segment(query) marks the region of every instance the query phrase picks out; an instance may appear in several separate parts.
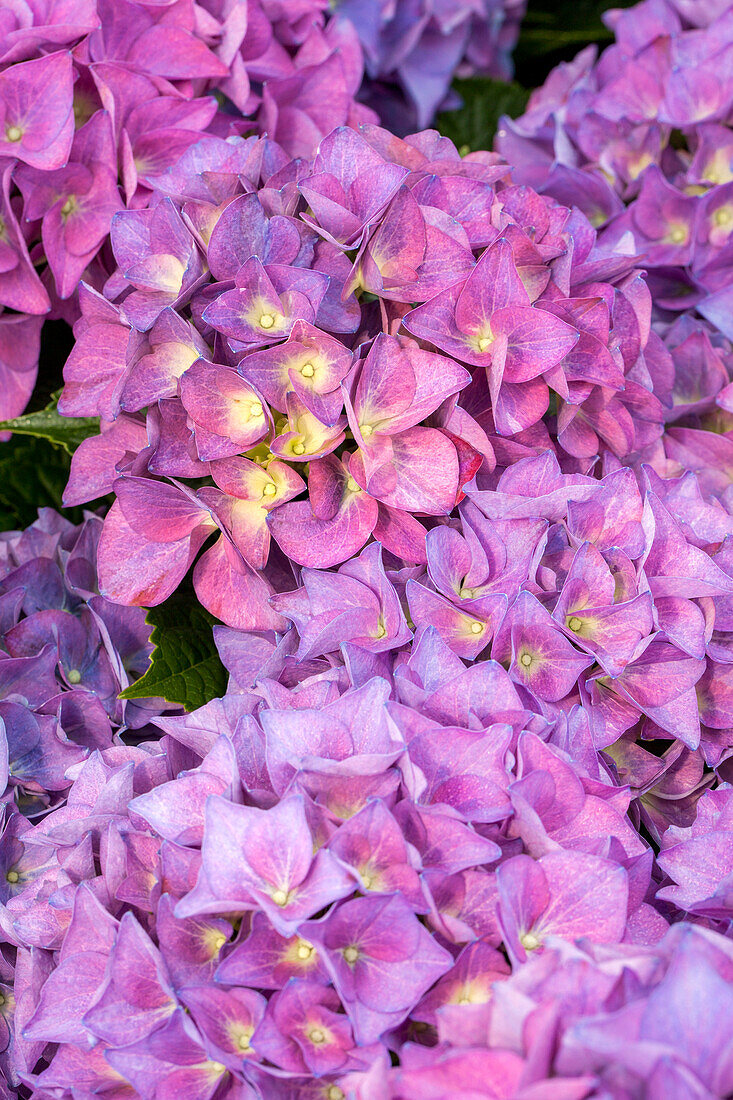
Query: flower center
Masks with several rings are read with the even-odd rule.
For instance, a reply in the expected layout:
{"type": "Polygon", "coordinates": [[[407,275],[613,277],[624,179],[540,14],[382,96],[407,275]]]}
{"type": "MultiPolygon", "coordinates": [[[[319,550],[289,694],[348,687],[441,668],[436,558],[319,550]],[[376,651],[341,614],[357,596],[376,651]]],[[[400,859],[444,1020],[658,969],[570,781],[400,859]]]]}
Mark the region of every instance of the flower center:
{"type": "Polygon", "coordinates": [[[526,932],[520,936],[520,942],[525,949],[525,950],[530,951],[536,950],[540,945],[540,940],[533,932],[526,932]]]}
{"type": "Polygon", "coordinates": [[[76,669],[70,669],[67,675],[67,679],[70,684],[80,684],[82,677],[80,670],[76,669]]]}
{"type": "Polygon", "coordinates": [[[60,211],[63,218],[65,219],[75,210],[77,205],[75,196],[71,195],[66,200],[62,206],[60,211]]]}
{"type": "Polygon", "coordinates": [[[370,437],[373,433],[374,430],[371,424],[360,425],[360,430],[363,437],[366,438],[370,437]]]}
{"type": "Polygon", "coordinates": [[[277,906],[282,908],[286,906],[290,900],[290,896],[288,892],[282,889],[276,889],[271,895],[273,901],[277,906]]]}
{"type": "Polygon", "coordinates": [[[471,588],[467,587],[462,587],[459,592],[460,599],[473,599],[475,595],[475,590],[471,588]]]}
{"type": "Polygon", "coordinates": [[[6,127],[6,140],[12,143],[16,143],[20,141],[23,135],[23,131],[20,127],[13,125],[6,127]]]}
{"type": "Polygon", "coordinates": [[[299,960],[306,961],[313,955],[315,950],[312,944],[308,943],[307,941],[301,940],[297,947],[296,954],[299,960]]]}
{"type": "Polygon", "coordinates": [[[360,487],[353,477],[349,477],[347,483],[347,490],[353,493],[360,491],[360,487]]]}
{"type": "Polygon", "coordinates": [[[313,364],[308,360],[301,368],[301,374],[305,377],[310,378],[314,376],[315,372],[315,368],[313,364]]]}
{"type": "Polygon", "coordinates": [[[569,629],[574,632],[578,632],[581,628],[583,624],[581,619],[577,616],[573,616],[569,618],[567,624],[569,629]]]}
{"type": "Polygon", "coordinates": [[[259,319],[259,326],[264,329],[268,330],[275,326],[275,317],[269,313],[263,313],[259,319]]]}
{"type": "Polygon", "coordinates": [[[525,652],[520,655],[519,660],[520,663],[525,669],[530,667],[532,663],[532,658],[531,654],[525,652]]]}
{"type": "Polygon", "coordinates": [[[18,872],[14,870],[11,870],[6,873],[6,879],[8,883],[14,884],[18,882],[20,878],[20,876],[18,872]]]}
{"type": "Polygon", "coordinates": [[[219,931],[213,931],[211,934],[210,939],[212,951],[212,956],[217,956],[223,946],[227,941],[227,936],[223,933],[219,931]]]}
{"type": "Polygon", "coordinates": [[[478,621],[473,621],[470,626],[470,630],[473,635],[478,635],[482,632],[483,628],[483,624],[478,621]]]}
{"type": "Polygon", "coordinates": [[[301,455],[305,453],[305,445],[302,443],[295,443],[292,448],[294,455],[301,455]]]}
{"type": "Polygon", "coordinates": [[[235,1045],[240,1052],[251,1052],[251,1038],[254,1029],[250,1028],[244,1028],[235,1036],[235,1045]]]}
{"type": "Polygon", "coordinates": [[[263,405],[259,402],[255,402],[250,405],[250,415],[254,418],[258,418],[262,416],[263,412],[263,405]]]}
{"type": "Polygon", "coordinates": [[[687,239],[688,233],[687,227],[682,225],[676,225],[671,228],[669,234],[668,238],[671,243],[678,244],[684,243],[687,239]]]}
{"type": "Polygon", "coordinates": [[[490,346],[493,341],[493,337],[486,336],[482,337],[478,340],[478,348],[481,353],[485,352],[490,346]]]}
{"type": "Polygon", "coordinates": [[[729,226],[733,220],[733,214],[729,206],[724,206],[716,210],[713,219],[716,225],[721,228],[729,226]]]}
{"type": "Polygon", "coordinates": [[[333,1084],[329,1086],[326,1095],[326,1100],[345,1100],[345,1094],[339,1086],[333,1084]]]}
{"type": "Polygon", "coordinates": [[[272,496],[276,494],[277,490],[276,485],[269,483],[264,486],[263,492],[263,496],[272,496]]]}
{"type": "Polygon", "coordinates": [[[347,964],[351,965],[355,964],[359,957],[359,952],[357,946],[348,946],[343,951],[343,956],[347,964]]]}
{"type": "Polygon", "coordinates": [[[312,1027],[307,1034],[310,1041],[315,1045],[319,1045],[324,1043],[326,1039],[326,1033],[321,1027],[312,1027]]]}
{"type": "Polygon", "coordinates": [[[363,885],[366,890],[372,890],[378,888],[377,874],[372,866],[368,863],[358,869],[359,870],[363,885]]]}

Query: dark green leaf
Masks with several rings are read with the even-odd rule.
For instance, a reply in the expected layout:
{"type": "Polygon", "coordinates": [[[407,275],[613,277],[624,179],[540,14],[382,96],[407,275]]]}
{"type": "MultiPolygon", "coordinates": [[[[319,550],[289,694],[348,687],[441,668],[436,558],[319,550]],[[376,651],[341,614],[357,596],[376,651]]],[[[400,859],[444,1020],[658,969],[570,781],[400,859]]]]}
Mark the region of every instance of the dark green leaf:
{"type": "MultiPolygon", "coordinates": [[[[8,442],[0,443],[0,531],[22,529],[37,519],[38,508],[45,507],[61,508],[62,495],[68,478],[70,462],[69,456],[62,448],[54,446],[42,439],[14,436],[8,442]]],[[[82,514],[81,508],[63,509],[63,514],[72,522],[80,522],[82,514]]]]}
{"type": "Polygon", "coordinates": [[[57,411],[59,392],[52,395],[50,402],[42,409],[10,420],[0,421],[0,431],[11,431],[17,435],[23,435],[43,439],[62,447],[71,455],[83,440],[99,433],[99,422],[97,418],[87,417],[82,418],[62,417],[57,411]]]}
{"type": "Polygon", "coordinates": [[[517,83],[510,83],[485,77],[475,77],[454,82],[451,88],[462,97],[464,107],[455,111],[444,112],[439,115],[436,124],[439,131],[452,140],[459,150],[473,151],[491,149],[499,118],[505,114],[515,118],[524,112],[530,92],[517,83]]]}
{"type": "Polygon", "coordinates": [[[514,54],[514,61],[517,77],[521,82],[535,87],[543,83],[551,69],[561,62],[570,60],[585,46],[594,43],[601,49],[610,44],[614,35],[603,23],[601,17],[610,7],[622,8],[631,6],[637,0],[615,0],[611,6],[607,0],[530,0],[525,18],[522,23],[519,41],[514,54]]]}
{"type": "Polygon", "coordinates": [[[198,602],[193,591],[182,589],[162,604],[149,610],[146,620],[152,627],[151,639],[155,646],[149,668],[141,678],[121,693],[121,698],[130,699],[161,697],[169,702],[182,705],[187,711],[191,711],[224,694],[227,686],[227,673],[221,662],[213,640],[212,627],[217,621],[198,602]]]}

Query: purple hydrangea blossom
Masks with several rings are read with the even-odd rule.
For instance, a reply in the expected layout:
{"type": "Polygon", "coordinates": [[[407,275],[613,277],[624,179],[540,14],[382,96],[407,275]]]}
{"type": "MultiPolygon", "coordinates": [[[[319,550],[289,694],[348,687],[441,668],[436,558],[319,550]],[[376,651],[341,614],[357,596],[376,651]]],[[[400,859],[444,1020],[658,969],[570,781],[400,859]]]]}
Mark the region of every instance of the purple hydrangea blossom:
{"type": "MultiPolygon", "coordinates": [[[[11,0],[0,13],[0,152],[3,180],[0,204],[0,306],[21,313],[28,335],[0,356],[0,367],[8,381],[0,389],[0,419],[12,418],[25,408],[37,360],[37,327],[49,311],[72,322],[78,318],[78,293],[81,280],[101,291],[115,268],[107,243],[113,214],[124,207],[141,213],[150,202],[154,185],[204,133],[226,138],[250,131],[267,132],[292,156],[312,157],[320,141],[335,128],[377,121],[378,115],[355,97],[383,99],[384,109],[403,114],[402,133],[410,128],[411,109],[399,96],[381,96],[382,80],[401,84],[425,103],[421,125],[429,123],[459,67],[505,75],[523,7],[521,0],[450,0],[434,12],[391,11],[379,0],[331,13],[323,0],[283,3],[279,0],[161,0],[11,0]],[[415,15],[419,41],[404,23],[415,15]],[[370,58],[369,77],[364,72],[364,50],[370,58]],[[376,41],[372,24],[384,24],[376,41]]],[[[161,239],[157,258],[133,273],[118,254],[116,260],[143,298],[139,303],[168,294],[173,302],[180,288],[178,263],[187,264],[175,248],[166,252],[161,239]]],[[[220,193],[214,205],[230,197],[220,193]]]]}
{"type": "Polygon", "coordinates": [[[8,532],[0,540],[0,759],[0,783],[5,811],[14,807],[33,818],[63,803],[72,783],[73,770],[95,752],[123,744],[123,734],[139,739],[154,733],[149,721],[166,707],[161,699],[130,703],[118,699],[119,692],[144,672],[152,649],[142,611],[112,604],[97,593],[96,554],[103,521],[92,514],[78,528],[50,509],[42,509],[38,521],[22,532],[8,532]]]}
{"type": "Polygon", "coordinates": [[[366,70],[371,82],[362,90],[367,102],[374,107],[393,131],[399,134],[430,125],[436,111],[445,100],[454,72],[467,76],[477,72],[506,80],[513,74],[510,58],[526,7],[524,0],[464,0],[458,3],[431,4],[423,2],[376,0],[337,0],[336,21],[347,20],[354,26],[364,51],[366,70]],[[396,84],[401,88],[410,106],[405,105],[390,86],[396,84]]]}
{"type": "MultiPolygon", "coordinates": [[[[322,668],[283,656],[268,675],[189,715],[154,718],[165,738],[142,746],[102,747],[75,767],[67,801],[33,823],[11,811],[0,839],[6,895],[0,919],[11,953],[1,976],[6,997],[14,990],[2,1067],[12,1093],[20,1083],[62,1095],[79,1086],[152,1100],[184,1087],[194,1097],[345,1096],[448,1097],[468,1088],[482,1096],[541,1095],[549,1080],[559,1097],[590,1097],[599,1080],[641,1099],[651,1079],[660,1097],[679,1085],[718,1096],[730,1090],[728,1061],[732,975],[724,881],[684,845],[725,843],[727,783],[699,798],[693,828],[667,823],[660,861],[635,827],[631,788],[616,772],[617,745],[609,753],[593,744],[592,698],[564,710],[535,706],[491,660],[464,665],[429,627],[377,673],[367,671],[371,653],[350,642],[322,668]],[[681,885],[661,886],[662,869],[681,885]],[[694,911],[695,922],[667,923],[694,911]]],[[[558,554],[549,546],[534,568],[541,577],[558,554]]]]}
{"type": "MultiPolygon", "coordinates": [[[[0,835],[0,1017],[2,1074],[9,1096],[135,1100],[365,1100],[714,1098],[733,1091],[730,760],[733,503],[726,426],[729,348],[707,313],[671,318],[663,286],[675,288],[674,248],[724,273],[719,220],[701,245],[691,229],[698,200],[666,176],[671,153],[639,179],[639,199],[600,184],[587,190],[610,224],[574,200],[577,174],[555,172],[555,198],[514,182],[492,153],[464,156],[432,131],[402,140],[352,114],[356,55],[341,13],[325,24],[320,3],[248,5],[247,36],[234,5],[207,3],[195,21],[175,3],[114,6],[87,43],[108,96],[125,102],[125,201],[111,231],[116,269],[84,287],[77,345],[66,370],[65,412],[102,416],[102,432],[77,450],[67,499],[77,504],[115,490],[99,543],[101,597],[95,594],[92,552],[101,522],[88,519],[83,550],[63,548],[66,588],[44,564],[37,576],[13,558],[16,587],[0,595],[7,658],[0,660],[0,718],[26,743],[67,716],[40,701],[55,678],[70,712],[71,669],[105,707],[109,676],[83,629],[104,606],[130,618],[173,592],[191,566],[198,599],[221,620],[214,638],[231,678],[227,694],[190,715],[150,715],[156,738],[89,737],[32,814],[6,795],[0,835]],[[142,62],[191,104],[195,68],[207,82],[223,62],[232,99],[267,122],[268,139],[221,132],[187,148],[172,167],[145,178],[145,114],[116,71],[142,62]],[[665,218],[687,237],[669,241],[665,218]]],[[[716,4],[648,0],[635,16],[612,15],[622,49],[609,67],[606,123],[648,125],[640,157],[655,146],[648,113],[684,130],[687,108],[727,96],[726,78],[710,83],[705,67],[728,57],[700,28],[725,17],[716,4]],[[662,86],[668,66],[688,68],[685,88],[662,86]]],[[[33,561],[53,538],[40,522],[26,542],[33,561]]],[[[36,777],[53,776],[55,756],[41,753],[36,777]]],[[[14,237],[17,270],[28,257],[14,237]]]]}
{"type": "MultiPolygon", "coordinates": [[[[334,566],[293,568],[297,581],[271,569],[273,625],[215,627],[216,642],[231,675],[228,695],[189,715],[153,718],[164,738],[141,746],[101,747],[71,768],[67,800],[32,823],[10,811],[1,841],[7,895],[0,921],[13,952],[6,979],[18,1003],[3,1064],[9,1082],[63,1093],[82,1080],[97,1089],[153,1100],[184,1087],[194,1097],[226,1096],[449,1097],[483,1082],[478,1096],[542,1096],[549,1082],[560,1097],[591,1097],[599,1084],[638,1100],[651,1094],[725,1095],[731,1084],[724,1052],[730,1044],[731,993],[729,820],[728,611],[733,585],[728,546],[733,524],[724,499],[706,499],[694,474],[665,481],[649,467],[636,474],[607,457],[605,477],[565,471],[551,449],[474,475],[452,515],[425,517],[425,562],[402,560],[376,537],[334,566]],[[455,614],[419,619],[427,598],[455,614]]],[[[117,516],[150,532],[146,561],[186,564],[211,531],[230,546],[219,494],[234,489],[251,517],[247,486],[282,485],[280,469],[237,456],[211,462],[217,486],[208,493],[135,473],[121,479],[117,516]]],[[[380,381],[364,367],[342,391],[359,425],[370,423],[380,381]]],[[[407,369],[403,340],[392,337],[393,358],[407,369]]],[[[232,596],[215,572],[206,591],[232,596]]],[[[409,400],[426,389],[413,369],[409,400]]],[[[333,479],[345,462],[330,454],[333,479]]],[[[385,336],[370,346],[384,355],[385,336]]]]}
{"type": "Polygon", "coordinates": [[[515,180],[581,209],[599,230],[600,243],[642,256],[653,301],[653,326],[672,356],[672,370],[664,383],[660,374],[656,391],[664,406],[664,438],[652,440],[642,456],[664,479],[703,468],[698,456],[704,454],[707,468],[717,465],[710,447],[724,452],[730,446],[730,397],[733,282],[730,259],[733,223],[730,112],[732,83],[733,29],[726,4],[685,4],[670,0],[644,0],[631,9],[608,12],[604,19],[615,34],[615,42],[597,59],[594,48],[585,49],[573,62],[559,66],[532,96],[526,113],[515,121],[503,119],[496,147],[513,164],[515,180]]]}
{"type": "MultiPolygon", "coordinates": [[[[66,366],[62,413],[101,416],[105,432],[78,450],[67,499],[77,504],[114,487],[119,499],[105,524],[100,563],[103,590],[116,601],[142,605],[159,602],[173,591],[207,539],[217,528],[221,534],[196,565],[194,581],[201,602],[232,628],[283,631],[285,605],[293,602],[278,553],[307,569],[341,567],[339,578],[317,583],[348,588],[360,607],[349,563],[371,539],[415,569],[431,561],[428,544],[470,489],[493,491],[504,468],[555,448],[566,474],[587,479],[601,453],[609,471],[654,449],[662,434],[674,364],[649,322],[650,294],[632,256],[601,249],[584,215],[508,183],[506,167],[486,153],[460,158],[452,144],[431,131],[403,141],[371,125],[331,132],[312,160],[293,161],[269,139],[208,140],[193,148],[160,180],[156,200],[147,210],[118,212],[110,240],[120,266],[100,295],[84,288],[77,344],[66,366]],[[379,194],[366,185],[381,165],[386,174],[379,194]],[[202,181],[215,178],[217,195],[201,193],[202,181]]],[[[422,585],[418,573],[406,579],[413,623],[441,622],[467,657],[477,656],[498,628],[507,591],[481,587],[490,564],[479,536],[469,536],[477,583],[457,577],[422,585]],[[453,596],[475,586],[476,594],[461,608],[453,596]]],[[[396,643],[377,613],[373,627],[349,623],[350,640],[373,635],[385,650],[396,643]]],[[[549,703],[564,695],[573,681],[572,664],[592,661],[568,652],[570,681],[547,687],[549,703]]],[[[536,612],[559,651],[570,646],[538,603],[536,612]]],[[[332,597],[322,590],[324,613],[332,597]]]]}

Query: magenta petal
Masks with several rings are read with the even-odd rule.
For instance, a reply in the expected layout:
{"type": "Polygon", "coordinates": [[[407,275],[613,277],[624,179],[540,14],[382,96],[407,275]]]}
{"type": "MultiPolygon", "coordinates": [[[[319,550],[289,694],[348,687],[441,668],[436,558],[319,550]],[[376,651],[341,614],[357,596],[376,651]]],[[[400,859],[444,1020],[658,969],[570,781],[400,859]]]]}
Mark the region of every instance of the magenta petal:
{"type": "MultiPolygon", "coordinates": [[[[489,645],[493,631],[491,620],[482,614],[461,610],[443,596],[411,580],[406,589],[411,616],[416,627],[427,625],[434,626],[452,650],[464,659],[473,660],[489,645]]],[[[506,601],[503,596],[496,598],[498,615],[504,611],[506,601]]]]}
{"type": "Polygon", "coordinates": [[[137,420],[121,415],[100,435],[90,437],[82,441],[72,456],[71,469],[68,482],[64,491],[64,505],[69,507],[96,499],[112,491],[114,483],[118,478],[118,467],[122,462],[135,456],[147,445],[147,435],[144,425],[137,420]]]}
{"type": "Polygon", "coordinates": [[[124,477],[117,480],[115,487],[120,507],[127,521],[135,532],[154,542],[164,543],[175,542],[191,534],[200,524],[212,531],[215,526],[207,511],[192,493],[175,485],[155,479],[136,477],[124,477]]]}
{"type": "Polygon", "coordinates": [[[309,482],[312,500],[287,503],[273,510],[268,517],[267,522],[271,535],[286,554],[301,565],[324,568],[346,561],[359,551],[369,537],[377,521],[377,502],[356,483],[333,455],[311,464],[309,482]]]}
{"type": "Polygon", "coordinates": [[[178,587],[208,532],[198,539],[187,537],[163,543],[150,541],[131,527],[126,520],[119,502],[115,502],[107,515],[99,547],[98,565],[100,590],[105,597],[117,603],[151,606],[162,602],[178,587]]]}
{"type": "Polygon", "coordinates": [[[286,624],[282,617],[274,612],[268,602],[273,590],[263,574],[256,572],[245,560],[223,533],[213,546],[197,561],[193,575],[194,588],[203,606],[228,626],[246,630],[284,630],[286,624]]]}
{"type": "Polygon", "coordinates": [[[37,377],[40,346],[41,318],[4,313],[0,319],[0,419],[11,419],[22,414],[33,391],[37,377]]]}
{"type": "Polygon", "coordinates": [[[524,307],[530,304],[529,297],[517,271],[511,246],[505,238],[501,238],[484,251],[478,263],[465,283],[456,303],[455,315],[456,323],[463,333],[476,333],[491,325],[491,319],[496,312],[507,307],[524,307]]]}
{"type": "Polygon", "coordinates": [[[32,166],[46,171],[61,168],[68,161],[74,132],[74,119],[72,107],[73,70],[71,53],[60,52],[10,66],[0,73],[0,104],[4,105],[3,133],[0,137],[0,155],[19,159],[32,166]]]}
{"type": "Polygon", "coordinates": [[[456,503],[459,466],[456,449],[444,434],[434,429],[420,426],[411,428],[391,437],[375,436],[368,449],[364,447],[361,452],[366,475],[366,487],[369,493],[390,507],[407,512],[422,512],[432,515],[449,514],[456,503]]]}

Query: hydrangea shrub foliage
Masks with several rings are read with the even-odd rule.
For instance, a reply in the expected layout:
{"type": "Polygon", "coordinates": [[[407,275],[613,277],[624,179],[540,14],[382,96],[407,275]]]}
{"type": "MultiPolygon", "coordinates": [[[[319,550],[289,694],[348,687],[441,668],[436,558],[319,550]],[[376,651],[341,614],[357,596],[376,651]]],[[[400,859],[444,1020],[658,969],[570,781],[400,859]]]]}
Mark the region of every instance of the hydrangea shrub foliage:
{"type": "MultiPolygon", "coordinates": [[[[456,71],[491,68],[514,32],[516,4],[460,3],[184,5],[177,0],[90,10],[88,27],[51,8],[79,91],[108,96],[77,131],[79,178],[120,202],[99,215],[98,258],[62,266],[79,313],[58,410],[77,433],[65,503],[99,508],[78,529],[48,510],[26,531],[0,537],[0,767],[5,785],[0,823],[0,1098],[35,1100],[722,1100],[733,1093],[733,677],[733,526],[728,227],[731,14],[725,1],[650,0],[606,18],[617,39],[599,59],[589,52],[553,73],[519,120],[504,120],[496,152],[460,149],[427,125],[456,71]],[[153,136],[116,138],[124,187],[93,165],[104,149],[103,121],[141,80],[155,91],[129,111],[153,136]],[[240,111],[229,114],[207,95],[216,87],[240,111]]],[[[45,193],[50,171],[37,141],[10,174],[26,203],[45,193]]],[[[27,64],[64,67],[64,51],[12,56],[0,80],[27,64]]],[[[50,149],[71,122],[39,113],[50,149]]],[[[47,240],[68,240],[48,212],[47,240]]]]}

